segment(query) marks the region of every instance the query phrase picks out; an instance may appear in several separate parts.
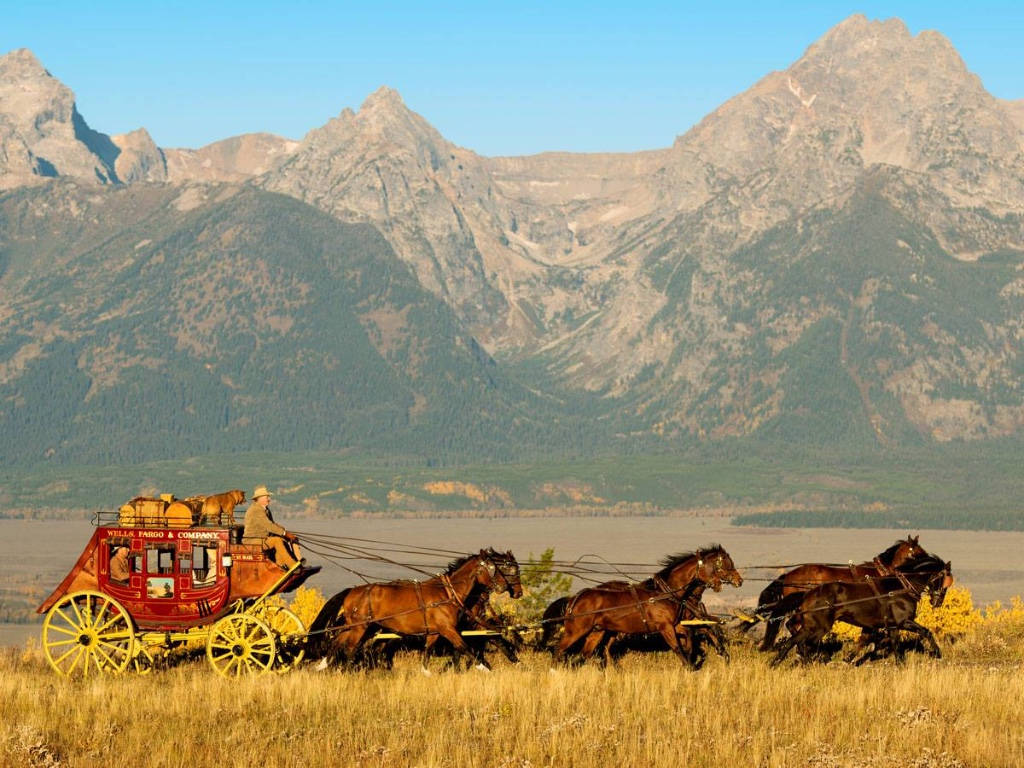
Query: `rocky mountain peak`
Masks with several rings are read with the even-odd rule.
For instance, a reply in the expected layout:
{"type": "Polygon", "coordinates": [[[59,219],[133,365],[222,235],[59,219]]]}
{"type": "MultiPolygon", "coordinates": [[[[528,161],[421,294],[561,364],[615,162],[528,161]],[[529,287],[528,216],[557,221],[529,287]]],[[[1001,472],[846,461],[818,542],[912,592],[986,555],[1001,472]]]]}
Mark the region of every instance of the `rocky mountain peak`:
{"type": "Polygon", "coordinates": [[[50,73],[46,70],[36,56],[28,48],[19,48],[0,56],[0,80],[15,79],[15,78],[28,79],[40,77],[51,77],[50,73]]]}
{"type": "Polygon", "coordinates": [[[381,85],[376,91],[367,96],[360,108],[360,112],[367,110],[371,111],[378,110],[392,110],[407,109],[401,96],[398,91],[385,85],[381,85]]]}
{"type": "Polygon", "coordinates": [[[77,111],[73,92],[48,72],[29,49],[17,49],[0,58],[0,188],[29,183],[42,177],[71,176],[95,182],[106,183],[117,180],[112,161],[117,151],[108,137],[91,129],[77,111]]]}
{"type": "Polygon", "coordinates": [[[145,128],[140,128],[128,133],[111,137],[112,142],[120,151],[115,158],[114,165],[118,179],[125,183],[132,183],[141,181],[160,182],[167,180],[167,169],[164,154],[157,146],[145,128]]]}

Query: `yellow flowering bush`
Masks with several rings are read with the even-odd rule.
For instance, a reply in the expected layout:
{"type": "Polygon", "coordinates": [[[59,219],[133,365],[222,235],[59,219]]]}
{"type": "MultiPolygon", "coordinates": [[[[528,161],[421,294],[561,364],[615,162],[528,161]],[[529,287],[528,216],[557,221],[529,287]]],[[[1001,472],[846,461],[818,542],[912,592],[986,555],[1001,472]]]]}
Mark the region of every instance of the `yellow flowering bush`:
{"type": "Polygon", "coordinates": [[[1000,601],[996,601],[986,606],[982,613],[981,623],[985,630],[1001,634],[1024,638],[1024,601],[1020,596],[1012,597],[1010,605],[1004,607],[1000,601]]]}
{"type": "Polygon", "coordinates": [[[300,619],[304,625],[308,628],[323,606],[326,600],[322,592],[314,587],[300,586],[294,593],[289,607],[300,619]]]}

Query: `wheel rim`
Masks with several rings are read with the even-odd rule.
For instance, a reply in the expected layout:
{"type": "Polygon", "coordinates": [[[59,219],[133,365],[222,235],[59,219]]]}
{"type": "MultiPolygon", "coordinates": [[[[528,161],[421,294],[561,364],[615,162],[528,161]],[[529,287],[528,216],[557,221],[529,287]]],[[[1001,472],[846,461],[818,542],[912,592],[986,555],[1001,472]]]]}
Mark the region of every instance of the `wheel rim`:
{"type": "Polygon", "coordinates": [[[224,618],[215,624],[210,633],[207,645],[207,658],[217,673],[225,677],[239,677],[247,675],[263,674],[273,666],[276,658],[276,645],[273,632],[266,623],[246,614],[236,614],[224,618]]]}
{"type": "Polygon", "coordinates": [[[305,654],[305,644],[306,628],[300,618],[288,608],[270,607],[267,611],[266,622],[273,632],[277,645],[277,655],[274,667],[275,671],[285,672],[298,666],[305,654]]]}
{"type": "Polygon", "coordinates": [[[120,604],[102,593],[86,591],[65,596],[52,606],[44,621],[42,633],[43,650],[49,664],[59,674],[66,677],[86,679],[101,674],[118,674],[124,671],[133,657],[134,649],[134,632],[130,617],[120,604]]]}

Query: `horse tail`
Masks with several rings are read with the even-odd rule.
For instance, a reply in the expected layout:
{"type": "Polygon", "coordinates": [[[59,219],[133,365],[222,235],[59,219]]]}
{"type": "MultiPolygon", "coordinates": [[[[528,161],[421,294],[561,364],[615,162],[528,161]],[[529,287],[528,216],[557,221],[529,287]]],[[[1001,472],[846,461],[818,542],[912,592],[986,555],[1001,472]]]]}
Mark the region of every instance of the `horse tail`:
{"type": "Polygon", "coordinates": [[[541,637],[538,643],[538,647],[542,649],[550,647],[553,637],[563,622],[559,621],[565,617],[571,598],[567,596],[556,599],[546,608],[542,617],[543,624],[541,637]]]}
{"type": "Polygon", "coordinates": [[[321,657],[325,654],[327,645],[330,638],[327,630],[338,624],[339,617],[343,618],[343,604],[351,588],[347,588],[328,599],[322,607],[308,629],[307,654],[311,659],[321,657]]]}

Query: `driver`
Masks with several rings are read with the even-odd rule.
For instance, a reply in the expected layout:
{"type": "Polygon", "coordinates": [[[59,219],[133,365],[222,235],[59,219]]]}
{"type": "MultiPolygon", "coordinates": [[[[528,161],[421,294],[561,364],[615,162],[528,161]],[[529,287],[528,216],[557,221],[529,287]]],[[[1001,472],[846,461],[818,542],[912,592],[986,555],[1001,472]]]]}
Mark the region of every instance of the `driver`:
{"type": "Polygon", "coordinates": [[[243,544],[259,544],[274,560],[280,567],[286,570],[302,560],[297,538],[274,521],[269,506],[271,494],[264,484],[256,487],[251,496],[253,502],[246,511],[244,521],[243,544]]]}

